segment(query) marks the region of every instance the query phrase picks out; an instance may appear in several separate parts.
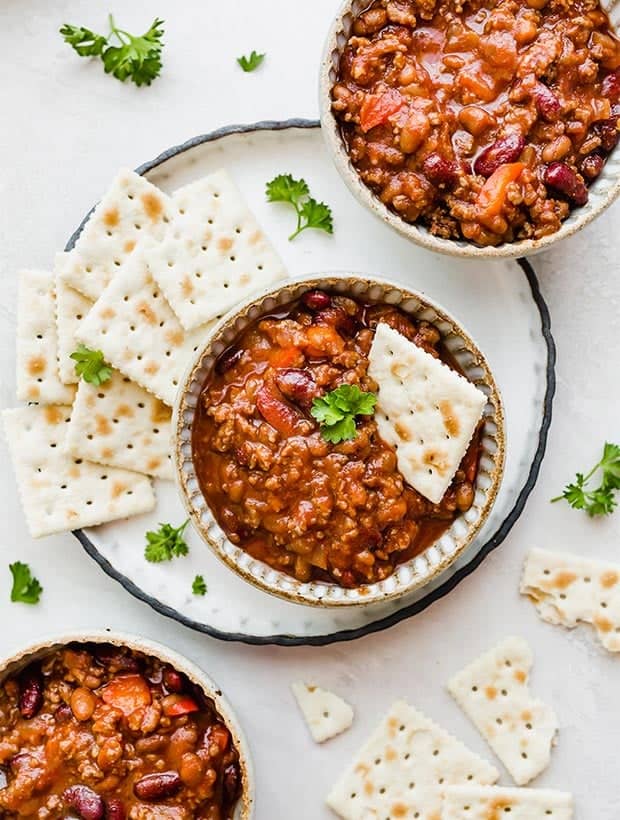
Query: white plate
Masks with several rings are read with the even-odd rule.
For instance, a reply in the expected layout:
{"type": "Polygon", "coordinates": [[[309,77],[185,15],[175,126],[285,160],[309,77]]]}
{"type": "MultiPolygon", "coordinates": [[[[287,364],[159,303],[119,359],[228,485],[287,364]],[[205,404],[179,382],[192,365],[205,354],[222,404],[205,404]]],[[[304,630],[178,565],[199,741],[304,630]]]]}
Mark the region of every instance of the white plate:
{"type": "Polygon", "coordinates": [[[331,164],[316,123],[307,121],[228,127],[176,147],[137,170],[168,192],[224,165],[230,171],[293,275],[321,271],[343,270],[382,275],[400,281],[437,299],[468,329],[486,355],[503,396],[506,411],[507,455],[504,481],[490,518],[470,548],[446,573],[426,587],[398,601],[341,611],[321,610],[289,603],[254,589],[221,563],[192,531],[189,535],[190,555],[165,564],[150,564],[144,560],[144,533],[164,521],[179,525],[184,519],[184,511],[174,483],[157,482],[157,509],[147,515],[75,533],[86,549],[108,574],[120,581],[126,589],[162,613],[216,637],[253,643],[318,644],[351,639],[386,627],[416,613],[450,590],[502,542],[521,512],[535,482],[544,451],[554,388],[554,347],[548,314],[532,268],[511,260],[475,262],[434,255],[408,242],[372,216],[352,198],[331,164]],[[333,207],[335,235],[308,230],[291,243],[286,240],[293,227],[293,211],[285,205],[266,203],[265,183],[280,172],[307,179],[312,195],[333,207]],[[200,572],[208,583],[208,594],[203,598],[191,595],[192,579],[200,572]]]}

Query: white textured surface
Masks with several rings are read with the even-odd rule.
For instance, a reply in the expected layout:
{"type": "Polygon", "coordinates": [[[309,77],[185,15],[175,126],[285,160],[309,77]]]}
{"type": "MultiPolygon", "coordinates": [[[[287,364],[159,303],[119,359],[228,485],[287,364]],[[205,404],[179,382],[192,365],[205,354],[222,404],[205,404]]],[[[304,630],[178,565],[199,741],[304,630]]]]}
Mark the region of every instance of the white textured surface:
{"type": "MultiPolygon", "coordinates": [[[[442,688],[452,671],[507,634],[523,634],[537,653],[536,693],[556,707],[562,729],[550,768],[534,785],[575,791],[577,819],[617,820],[617,803],[613,764],[620,727],[617,694],[620,683],[620,659],[606,654],[584,628],[570,634],[540,621],[532,605],[518,595],[518,581],[525,551],[534,544],[617,560],[620,516],[598,523],[549,500],[577,470],[595,462],[604,436],[617,440],[620,391],[615,375],[620,322],[620,281],[618,267],[620,205],[616,205],[583,233],[534,261],[551,310],[559,349],[558,390],[547,458],[525,514],[501,549],[454,592],[415,619],[359,642],[324,648],[267,648],[220,644],[154,614],[102,574],[70,535],[34,543],[27,534],[3,442],[0,451],[2,462],[3,533],[0,539],[0,612],[5,628],[0,636],[2,654],[48,632],[80,626],[125,628],[167,642],[205,666],[230,697],[245,727],[255,754],[259,784],[256,820],[287,818],[286,806],[295,805],[295,820],[326,820],[330,815],[320,802],[334,778],[395,698],[406,696],[479,753],[486,754],[484,742],[442,688]],[[287,691],[291,680],[307,678],[343,694],[357,710],[352,730],[317,750],[287,691]],[[47,589],[40,607],[10,605],[8,563],[18,558],[29,562],[47,589]]],[[[135,166],[178,141],[230,122],[317,115],[316,73],[322,40],[338,3],[333,0],[286,4],[272,0],[218,3],[160,0],[156,8],[143,0],[115,7],[126,28],[147,26],[156,12],[168,20],[164,75],[149,89],[138,90],[105,76],[99,67],[73,56],[55,33],[61,22],[102,25],[108,8],[77,0],[4,0],[1,13],[0,50],[2,65],[0,147],[4,161],[0,182],[0,399],[3,407],[14,405],[15,270],[21,266],[50,267],[53,256],[120,166],[135,166]],[[270,53],[263,67],[252,76],[241,73],[233,58],[254,48],[270,53]]],[[[312,236],[301,236],[303,244],[311,263],[312,236]]]]}

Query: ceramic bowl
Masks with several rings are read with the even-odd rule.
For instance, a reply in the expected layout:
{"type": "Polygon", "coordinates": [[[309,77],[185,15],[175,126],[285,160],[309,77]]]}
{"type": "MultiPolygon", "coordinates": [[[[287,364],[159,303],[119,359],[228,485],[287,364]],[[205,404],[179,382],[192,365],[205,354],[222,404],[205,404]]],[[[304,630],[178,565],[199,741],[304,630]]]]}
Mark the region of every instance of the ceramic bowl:
{"type": "Polygon", "coordinates": [[[225,316],[212,330],[197,354],[181,384],[174,412],[173,424],[178,484],[185,507],[198,532],[216,555],[240,576],[258,588],[296,603],[322,607],[367,605],[374,602],[400,597],[427,583],[448,567],[470,544],[489,514],[500,485],[504,462],[504,416],[499,392],[485,358],[471,337],[451,315],[426,297],[385,280],[344,273],[330,273],[286,282],[251,298],[225,316]],[[349,590],[326,582],[301,582],[268,566],[229,541],[216,520],[199,486],[194,467],[191,440],[193,422],[200,392],[218,357],[237,337],[256,318],[300,297],[306,291],[315,288],[325,289],[363,299],[396,305],[417,319],[425,319],[435,324],[441,333],[446,346],[470,380],[487,394],[488,400],[484,413],[485,423],[482,454],[473,507],[459,516],[436,543],[414,558],[398,567],[390,577],[380,582],[349,590]]]}
{"type": "MultiPolygon", "coordinates": [[[[358,201],[391,227],[415,243],[427,249],[457,257],[474,258],[488,258],[517,257],[533,255],[576,233],[591,222],[620,196],[620,146],[611,154],[601,174],[589,188],[589,201],[585,206],[573,209],[556,233],[536,240],[524,240],[493,246],[481,247],[464,240],[450,240],[434,236],[423,226],[406,222],[382,203],[378,197],[363,183],[350,160],[331,108],[331,92],[336,76],[341,53],[350,35],[354,19],[368,7],[368,0],[346,0],[340,9],[329,32],[321,64],[319,89],[322,132],[329,152],[341,177],[358,201]]],[[[620,28],[620,0],[602,0],[601,6],[607,11],[614,26],[620,28]]]]}
{"type": "Polygon", "coordinates": [[[252,761],[247,740],[231,707],[214,681],[198,666],[183,656],[163,645],[141,637],[117,632],[95,631],[64,634],[43,639],[0,662],[0,683],[10,676],[20,672],[24,667],[71,643],[106,643],[121,647],[127,647],[134,651],[153,656],[170,665],[187,676],[190,681],[198,686],[214,703],[217,711],[229,730],[238,751],[243,784],[243,791],[235,812],[234,820],[251,820],[254,816],[255,794],[255,781],[252,761]]]}

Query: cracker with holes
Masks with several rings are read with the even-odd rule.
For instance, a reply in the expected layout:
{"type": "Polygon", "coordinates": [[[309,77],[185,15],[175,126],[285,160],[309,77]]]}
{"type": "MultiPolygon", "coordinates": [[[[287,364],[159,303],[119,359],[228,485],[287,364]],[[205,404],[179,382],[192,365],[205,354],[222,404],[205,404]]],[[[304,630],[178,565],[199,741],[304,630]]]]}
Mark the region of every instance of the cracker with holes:
{"type": "Polygon", "coordinates": [[[395,814],[394,807],[416,806],[420,820],[436,820],[441,806],[441,789],[447,785],[473,783],[490,785],[496,782],[499,776],[496,769],[422,714],[403,701],[397,701],[379,726],[356,756],[351,766],[334,787],[327,798],[328,805],[341,817],[350,820],[366,817],[384,818],[391,815],[409,817],[415,814],[395,814]],[[389,813],[381,814],[387,807],[389,813]]]}
{"type": "Polygon", "coordinates": [[[56,293],[56,321],[58,341],[58,363],[60,378],[64,384],[75,384],[79,381],[75,371],[75,363],[70,357],[77,347],[76,337],[78,328],[92,306],[93,302],[65,283],[58,272],[62,267],[67,253],[57,254],[55,283],[56,293]]]}
{"type": "Polygon", "coordinates": [[[378,323],[370,352],[368,373],[378,384],[377,412],[375,416],[381,437],[396,449],[399,471],[411,486],[436,505],[440,502],[454,477],[480,420],[487,401],[486,395],[465,378],[384,323],[378,323]]]}
{"type": "Polygon", "coordinates": [[[150,511],[155,507],[155,498],[150,480],[145,476],[125,470],[98,465],[67,455],[64,448],[71,411],[71,407],[55,405],[42,407],[34,406],[6,410],[2,413],[5,431],[28,527],[33,537],[40,537],[58,532],[96,525],[150,511]]]}
{"type": "Polygon", "coordinates": [[[67,386],[61,382],[58,365],[58,342],[55,315],[55,299],[54,276],[51,272],[36,270],[22,270],[19,274],[18,305],[17,310],[17,341],[16,345],[17,363],[17,398],[24,401],[46,404],[64,404],[73,402],[75,388],[67,386]]]}
{"type": "Polygon", "coordinates": [[[147,262],[142,252],[138,251],[118,272],[79,327],[76,338],[88,347],[102,351],[107,362],[168,405],[173,405],[179,383],[193,354],[204,339],[209,328],[202,326],[190,332],[185,331],[152,278],[147,262]]]}
{"type": "Polygon", "coordinates": [[[443,812],[440,820],[498,820],[505,817],[511,820],[573,820],[573,799],[570,793],[546,789],[525,789],[482,786],[470,784],[464,786],[455,786],[446,788],[444,795],[443,812]]]}
{"type": "Polygon", "coordinates": [[[591,624],[605,649],[611,652],[620,652],[620,564],[586,558],[581,556],[538,549],[531,549],[527,556],[519,590],[534,602],[538,613],[543,620],[572,629],[580,623],[591,624]]]}
{"type": "Polygon", "coordinates": [[[287,275],[284,266],[227,172],[220,170],[177,191],[172,198],[177,212],[174,221],[168,224],[164,240],[150,246],[148,258],[152,274],[184,327],[191,330],[231,308],[251,292],[266,287],[287,275]]]}
{"type": "Polygon", "coordinates": [[[448,685],[449,691],[506,767],[518,785],[525,785],[541,773],[549,764],[552,747],[555,743],[559,723],[553,709],[531,695],[529,688],[529,675],[533,662],[533,655],[526,641],[516,637],[507,639],[480,657],[452,678],[448,685]]]}
{"type": "Polygon", "coordinates": [[[294,682],[291,687],[300,709],[315,742],[321,743],[347,730],[353,724],[354,712],[351,706],[341,698],[333,693],[320,687],[300,682],[294,682]]]}
{"type": "Polygon", "coordinates": [[[61,258],[59,271],[65,283],[93,301],[99,297],[124,261],[131,255],[138,242],[146,236],[157,240],[163,238],[166,224],[172,217],[173,210],[170,198],[140,175],[128,170],[121,170],[88,219],[72,251],[61,258]]]}
{"type": "Polygon", "coordinates": [[[66,437],[66,449],[69,454],[102,464],[126,469],[165,479],[173,479],[173,467],[171,457],[171,409],[154,396],[115,370],[111,378],[99,386],[80,381],[66,437]]]}

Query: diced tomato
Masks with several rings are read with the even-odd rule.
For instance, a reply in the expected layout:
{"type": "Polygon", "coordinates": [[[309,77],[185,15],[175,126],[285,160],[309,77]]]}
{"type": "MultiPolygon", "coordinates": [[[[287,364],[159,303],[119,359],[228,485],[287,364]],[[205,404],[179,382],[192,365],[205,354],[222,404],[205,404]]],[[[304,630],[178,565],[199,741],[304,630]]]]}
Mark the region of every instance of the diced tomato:
{"type": "Polygon", "coordinates": [[[275,368],[289,368],[301,364],[302,362],[303,355],[299,349],[293,345],[289,347],[281,348],[276,349],[270,357],[270,363],[275,368]]]}
{"type": "Polygon", "coordinates": [[[381,94],[367,95],[362,104],[360,114],[360,128],[365,132],[376,126],[384,123],[404,105],[404,100],[401,94],[395,89],[391,89],[381,94]]]}
{"type": "Polygon", "coordinates": [[[117,708],[126,716],[130,715],[140,707],[148,706],[152,701],[149,685],[141,675],[134,674],[115,677],[100,690],[100,695],[104,702],[117,708]]]}
{"type": "Polygon", "coordinates": [[[327,355],[336,355],[340,353],[344,350],[345,344],[343,339],[340,335],[332,326],[322,325],[313,325],[306,329],[306,337],[307,341],[305,347],[306,353],[312,357],[321,357],[327,355]]]}
{"type": "Polygon", "coordinates": [[[172,717],[189,714],[193,712],[199,711],[199,707],[192,697],[185,695],[177,694],[173,694],[165,697],[162,702],[163,713],[167,716],[172,717]]]}
{"type": "Polygon", "coordinates": [[[300,418],[297,412],[289,405],[283,401],[275,394],[271,388],[265,385],[259,391],[256,397],[256,404],[259,411],[265,420],[280,433],[286,437],[294,435],[297,431],[300,418]]]}
{"type": "Polygon", "coordinates": [[[480,192],[476,203],[479,217],[483,222],[499,215],[506,200],[508,186],[518,178],[526,167],[522,161],[500,165],[487,180],[480,192]]]}

